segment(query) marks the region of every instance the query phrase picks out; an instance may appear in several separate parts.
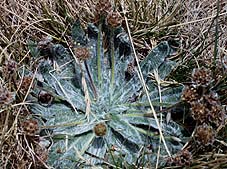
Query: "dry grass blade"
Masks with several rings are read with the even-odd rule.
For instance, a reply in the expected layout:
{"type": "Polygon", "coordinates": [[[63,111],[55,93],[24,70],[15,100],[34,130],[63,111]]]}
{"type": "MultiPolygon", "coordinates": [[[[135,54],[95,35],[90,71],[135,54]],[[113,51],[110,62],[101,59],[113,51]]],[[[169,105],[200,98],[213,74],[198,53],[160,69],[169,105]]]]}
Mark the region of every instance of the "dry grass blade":
{"type": "MultiPolygon", "coordinates": [[[[161,80],[158,73],[158,70],[154,70],[154,76],[157,83],[158,90],[159,94],[159,100],[160,104],[162,104],[162,100],[161,85],[161,80]]],[[[160,137],[159,146],[157,156],[156,164],[156,168],[158,168],[159,162],[160,153],[161,145],[160,146],[162,139],[160,135],[160,137]]],[[[162,113],[161,112],[160,119],[160,125],[162,131],[162,119],[163,121],[162,117],[162,113]]],[[[162,110],[162,106],[160,106],[160,113],[162,110]]]]}
{"type": "Polygon", "coordinates": [[[85,94],[85,98],[86,108],[85,112],[86,110],[85,114],[89,122],[89,118],[91,111],[91,107],[90,109],[91,105],[91,102],[88,90],[87,85],[84,74],[84,71],[82,74],[82,82],[83,90],[85,94]]]}

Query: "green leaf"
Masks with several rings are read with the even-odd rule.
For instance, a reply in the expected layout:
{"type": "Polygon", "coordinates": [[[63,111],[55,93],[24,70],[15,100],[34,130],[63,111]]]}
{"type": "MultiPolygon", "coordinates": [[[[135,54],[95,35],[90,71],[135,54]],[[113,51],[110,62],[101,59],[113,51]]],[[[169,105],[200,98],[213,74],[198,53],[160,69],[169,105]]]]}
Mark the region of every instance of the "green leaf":
{"type": "Polygon", "coordinates": [[[112,116],[111,119],[112,119],[108,124],[114,131],[119,133],[125,138],[133,143],[137,144],[138,145],[142,145],[143,143],[141,136],[138,131],[134,128],[134,126],[115,115],[110,115],[112,116]]]}
{"type": "Polygon", "coordinates": [[[150,126],[156,129],[158,128],[156,122],[155,123],[155,119],[151,118],[149,120],[147,117],[139,116],[137,115],[139,114],[123,114],[121,118],[123,118],[121,119],[130,123],[130,124],[137,125],[143,125],[150,126]]]}
{"type": "Polygon", "coordinates": [[[107,149],[107,146],[104,144],[106,144],[104,138],[100,137],[95,138],[94,140],[87,151],[87,152],[91,154],[91,155],[86,155],[85,158],[89,159],[89,161],[93,164],[102,164],[103,160],[101,159],[104,159],[107,149]],[[96,157],[94,157],[90,156],[93,155],[96,157]]]}
{"type": "Polygon", "coordinates": [[[106,138],[107,145],[109,149],[108,152],[107,151],[110,161],[114,164],[117,162],[115,161],[117,158],[121,158],[123,162],[126,161],[130,164],[134,163],[137,157],[137,152],[139,151],[138,147],[124,139],[121,135],[113,131],[113,133],[110,129],[106,138]],[[110,150],[111,146],[116,147],[117,151],[112,151],[110,150]]]}
{"type": "Polygon", "coordinates": [[[147,57],[143,60],[141,64],[140,64],[142,72],[146,80],[146,78],[149,72],[153,72],[153,70],[158,70],[160,66],[160,65],[168,63],[169,62],[165,62],[166,58],[170,55],[172,51],[169,45],[168,46],[168,42],[164,41],[165,42],[162,42],[149,53],[147,57]]]}
{"type": "Polygon", "coordinates": [[[76,165],[74,164],[77,163],[82,160],[81,158],[90,145],[94,139],[94,137],[95,137],[93,133],[87,133],[83,135],[82,135],[79,137],[74,137],[73,139],[69,140],[68,141],[67,136],[64,141],[62,140],[59,141],[54,144],[51,150],[49,159],[49,163],[55,168],[69,168],[76,165]],[[60,153],[56,152],[58,151],[62,152],[60,153]]]}
{"type": "MultiPolygon", "coordinates": [[[[179,86],[177,87],[171,87],[163,88],[161,91],[161,96],[162,104],[166,105],[166,107],[168,107],[167,105],[171,106],[172,105],[177,104],[175,103],[179,102],[183,87],[184,86],[179,86]]],[[[159,93],[157,88],[154,88],[156,89],[152,89],[154,90],[150,92],[150,97],[153,103],[154,102],[159,102],[160,98],[159,93]]],[[[144,95],[144,98],[141,100],[147,100],[147,99],[144,95]]]]}

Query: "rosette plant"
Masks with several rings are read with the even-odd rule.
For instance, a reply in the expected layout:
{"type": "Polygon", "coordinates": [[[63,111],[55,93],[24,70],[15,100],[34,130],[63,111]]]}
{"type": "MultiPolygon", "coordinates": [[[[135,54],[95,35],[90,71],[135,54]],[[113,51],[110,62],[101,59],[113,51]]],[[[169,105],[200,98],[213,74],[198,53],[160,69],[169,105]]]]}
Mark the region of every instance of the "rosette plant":
{"type": "MultiPolygon", "coordinates": [[[[108,27],[108,23],[104,23],[100,26],[89,24],[86,32],[82,29],[79,20],[73,26],[72,30],[73,48],[69,49],[60,44],[55,44],[49,41],[42,41],[30,47],[31,53],[36,57],[40,56],[45,59],[40,59],[36,86],[30,97],[34,102],[31,107],[31,111],[40,118],[40,122],[45,133],[45,137],[49,137],[53,143],[50,148],[49,159],[49,164],[55,168],[74,168],[79,165],[90,166],[97,165],[120,166],[128,164],[133,165],[155,165],[157,152],[160,147],[160,163],[168,155],[166,149],[160,141],[159,132],[156,122],[151,113],[150,106],[140,80],[137,75],[137,66],[140,66],[144,78],[148,88],[149,96],[156,111],[169,107],[178,102],[182,90],[182,86],[164,83],[171,70],[175,67],[176,63],[167,58],[175,51],[167,41],[162,42],[149,53],[148,56],[137,65],[135,61],[134,56],[131,52],[131,45],[127,34],[121,26],[114,27],[108,27]],[[152,81],[152,73],[155,77],[152,81]]],[[[162,118],[161,125],[165,140],[170,153],[175,153],[183,146],[178,138],[182,138],[182,129],[174,121],[165,122],[164,113],[159,112],[158,117],[162,118]]]]}

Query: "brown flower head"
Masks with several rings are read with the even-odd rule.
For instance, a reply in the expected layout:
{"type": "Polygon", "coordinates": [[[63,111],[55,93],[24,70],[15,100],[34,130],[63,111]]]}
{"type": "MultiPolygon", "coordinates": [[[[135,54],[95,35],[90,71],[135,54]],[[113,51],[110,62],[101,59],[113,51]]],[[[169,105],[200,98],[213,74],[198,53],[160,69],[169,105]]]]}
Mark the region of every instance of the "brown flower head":
{"type": "Polygon", "coordinates": [[[111,27],[115,28],[121,25],[122,21],[122,18],[119,12],[115,11],[110,11],[112,12],[109,12],[106,19],[107,25],[111,26],[111,27]]]}
{"type": "Polygon", "coordinates": [[[94,129],[94,133],[97,134],[95,135],[101,137],[106,135],[107,131],[107,128],[105,123],[99,123],[95,125],[93,131],[94,129]]]}
{"type": "Polygon", "coordinates": [[[223,110],[222,106],[216,94],[212,93],[208,93],[210,94],[203,95],[203,97],[197,101],[194,101],[190,103],[191,107],[191,114],[194,119],[195,120],[201,124],[202,123],[207,123],[218,126],[222,124],[224,121],[225,114],[223,110]]]}
{"type": "Polygon", "coordinates": [[[214,92],[210,92],[210,93],[203,96],[204,97],[204,101],[205,101],[207,105],[215,105],[220,104],[219,98],[217,93],[214,92]]]}
{"type": "Polygon", "coordinates": [[[206,108],[205,113],[206,111],[207,117],[207,121],[211,123],[211,124],[215,124],[217,127],[224,122],[224,118],[225,114],[223,110],[222,106],[219,100],[219,98],[217,94],[213,92],[210,93],[203,96],[204,104],[206,108]]]}
{"type": "Polygon", "coordinates": [[[99,15],[96,17],[105,16],[103,17],[107,16],[107,14],[111,11],[112,7],[111,2],[108,0],[98,0],[100,1],[96,4],[95,11],[96,15],[99,15]]]}
{"type": "Polygon", "coordinates": [[[174,156],[168,159],[167,164],[170,166],[182,166],[180,167],[186,166],[190,166],[192,162],[192,154],[187,150],[182,150],[179,152],[174,156]]]}
{"type": "MultiPolygon", "coordinates": [[[[21,92],[24,96],[26,94],[29,89],[30,85],[31,85],[32,81],[33,78],[30,76],[25,76],[22,78],[22,82],[20,79],[17,83],[17,87],[19,88],[20,94],[21,92]]],[[[33,88],[33,85],[32,86],[33,88]]]]}
{"type": "Polygon", "coordinates": [[[9,75],[14,74],[12,73],[16,72],[17,68],[17,63],[13,60],[7,60],[4,65],[4,71],[3,69],[4,73],[4,74],[9,75]]]}
{"type": "Polygon", "coordinates": [[[9,92],[8,89],[7,89],[2,86],[0,86],[0,105],[7,105],[13,102],[15,98],[15,96],[13,92],[9,92]]]}
{"type": "Polygon", "coordinates": [[[201,123],[205,122],[207,118],[206,105],[200,100],[198,101],[191,102],[191,114],[194,119],[195,120],[201,123]]]}
{"type": "Polygon", "coordinates": [[[38,122],[35,120],[29,119],[31,120],[27,120],[22,123],[23,131],[24,131],[26,135],[33,136],[35,135],[39,128],[38,126],[38,122]]]}
{"type": "Polygon", "coordinates": [[[215,106],[211,106],[213,107],[209,110],[208,111],[208,119],[211,124],[215,124],[217,127],[224,123],[225,117],[225,113],[221,105],[217,105],[215,106]]]}
{"type": "Polygon", "coordinates": [[[81,61],[84,61],[88,59],[89,57],[90,59],[90,53],[88,48],[84,47],[79,47],[75,49],[75,54],[77,58],[81,61]]]}
{"type": "Polygon", "coordinates": [[[197,91],[196,87],[192,86],[186,86],[183,91],[182,98],[182,100],[187,102],[190,103],[190,102],[198,100],[200,96],[199,95],[197,91]]]}
{"type": "Polygon", "coordinates": [[[192,78],[193,82],[199,85],[204,86],[208,86],[212,81],[212,74],[210,69],[207,69],[203,67],[202,68],[194,69],[192,74],[192,78]]]}
{"type": "Polygon", "coordinates": [[[212,145],[214,141],[215,133],[215,132],[212,127],[207,125],[207,124],[204,123],[204,124],[197,127],[195,134],[195,140],[198,145],[205,146],[212,145]]]}

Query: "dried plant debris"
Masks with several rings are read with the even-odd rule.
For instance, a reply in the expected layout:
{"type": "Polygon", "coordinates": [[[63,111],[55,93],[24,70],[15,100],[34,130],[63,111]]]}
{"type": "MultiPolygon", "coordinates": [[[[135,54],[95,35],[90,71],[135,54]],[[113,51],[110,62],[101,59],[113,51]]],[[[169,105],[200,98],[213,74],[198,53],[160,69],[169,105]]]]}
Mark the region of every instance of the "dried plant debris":
{"type": "Polygon", "coordinates": [[[39,128],[38,121],[33,119],[24,120],[22,119],[27,118],[31,114],[24,113],[25,109],[23,108],[14,108],[16,109],[11,109],[1,113],[1,120],[4,119],[8,122],[4,124],[4,128],[2,130],[2,123],[0,120],[1,138],[1,150],[0,159],[2,168],[18,168],[25,169],[29,166],[32,168],[47,168],[46,162],[48,155],[48,151],[47,146],[43,143],[45,139],[39,136],[39,128]],[[7,113],[9,114],[3,118],[3,113],[7,113]],[[17,123],[17,126],[14,124],[17,123]]]}
{"type": "Polygon", "coordinates": [[[2,75],[3,78],[7,81],[8,81],[15,76],[16,71],[17,73],[18,66],[17,62],[13,60],[9,59],[11,60],[6,60],[3,66],[2,75]]]}
{"type": "Polygon", "coordinates": [[[48,150],[44,147],[41,146],[38,141],[31,140],[31,138],[26,138],[19,136],[18,135],[18,140],[14,140],[8,143],[7,142],[3,143],[2,150],[3,154],[2,155],[3,158],[1,160],[3,161],[2,166],[4,168],[14,168],[27,169],[28,166],[31,166],[33,168],[40,168],[44,169],[49,167],[44,163],[46,163],[48,156],[48,150]]]}

